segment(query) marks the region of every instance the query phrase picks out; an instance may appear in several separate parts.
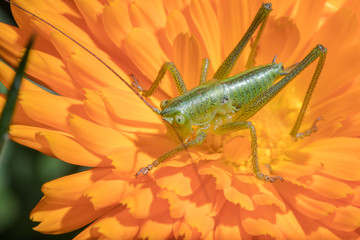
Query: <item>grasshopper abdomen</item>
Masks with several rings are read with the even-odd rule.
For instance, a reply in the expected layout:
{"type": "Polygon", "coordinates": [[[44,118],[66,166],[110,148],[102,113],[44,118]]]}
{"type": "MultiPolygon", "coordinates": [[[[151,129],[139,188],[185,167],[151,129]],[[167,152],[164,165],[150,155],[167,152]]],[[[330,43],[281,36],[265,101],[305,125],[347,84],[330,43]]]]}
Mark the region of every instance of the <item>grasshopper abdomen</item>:
{"type": "Polygon", "coordinates": [[[242,73],[229,78],[222,81],[222,83],[225,87],[226,92],[225,93],[228,98],[232,101],[233,105],[236,109],[240,109],[244,105],[255,98],[260,94],[271,87],[277,78],[281,76],[284,72],[283,68],[281,63],[273,63],[262,66],[258,66],[242,73]]]}

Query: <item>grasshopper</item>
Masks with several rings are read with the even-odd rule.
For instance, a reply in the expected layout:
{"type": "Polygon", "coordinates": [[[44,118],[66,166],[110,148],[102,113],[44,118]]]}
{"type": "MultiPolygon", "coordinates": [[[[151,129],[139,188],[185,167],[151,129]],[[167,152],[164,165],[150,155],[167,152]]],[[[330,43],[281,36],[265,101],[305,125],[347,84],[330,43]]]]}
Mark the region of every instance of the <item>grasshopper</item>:
{"type": "Polygon", "coordinates": [[[173,131],[182,143],[161,156],[147,166],[140,169],[134,176],[144,175],[164,161],[178,153],[191,147],[203,144],[209,132],[220,135],[246,129],[250,130],[251,142],[251,155],[252,171],[258,179],[269,182],[284,181],[282,177],[265,175],[260,170],[258,161],[256,129],[249,119],[274,97],[292,80],[303,70],[318,58],[318,62],[310,83],[301,108],[290,134],[295,140],[308,136],[317,130],[316,123],[320,118],[316,119],[310,129],[299,134],[299,129],[314,89],[326,59],[327,49],[320,44],[314,47],[310,53],[300,62],[286,70],[281,63],[275,63],[276,58],[269,64],[252,68],[257,46],[272,8],[271,3],[263,3],[245,34],[215,73],[211,80],[206,81],[209,64],[209,59],[204,59],[202,67],[199,86],[188,91],[178,70],[172,62],[167,62],[163,64],[153,84],[148,90],[144,90],[139,84],[135,77],[132,86],[105,62],[76,40],[45,20],[12,2],[4,0],[23,10],[56,30],[67,37],[86,51],[107,67],[111,71],[133,91],[150,109],[161,117],[166,124],[168,131],[173,131]],[[167,71],[172,77],[179,93],[178,97],[162,101],[159,109],[151,105],[145,98],[152,96],[159,86],[167,71]],[[257,33],[250,52],[247,63],[248,70],[232,77],[228,77],[237,60],[257,29],[257,33]]]}
{"type": "Polygon", "coordinates": [[[317,45],[301,62],[295,65],[291,71],[285,71],[282,63],[275,63],[276,57],[272,63],[262,66],[255,67],[232,77],[228,77],[242,51],[257,29],[258,31],[248,59],[247,67],[251,66],[254,58],[257,45],[265,26],[272,7],[271,3],[263,3],[245,34],[215,73],[211,80],[206,81],[209,62],[207,58],[203,62],[200,79],[200,85],[188,91],[175,65],[170,62],[164,63],[160,70],[156,79],[148,90],[143,90],[135,78],[134,85],[144,97],[150,97],[159,86],[167,70],[173,78],[180,96],[162,101],[160,105],[161,110],[156,111],[172,128],[181,140],[186,141],[161,156],[149,165],[139,170],[136,175],[145,175],[152,169],[179,152],[191,147],[202,144],[206,140],[208,131],[215,134],[224,134],[245,129],[250,130],[251,140],[251,149],[252,155],[251,160],[253,173],[258,179],[269,182],[284,181],[281,176],[269,176],[261,173],[258,162],[256,129],[249,119],[274,97],[292,80],[309,65],[319,57],[318,63],[309,86],[299,114],[290,134],[295,140],[309,135],[317,130],[316,123],[320,118],[316,119],[311,128],[302,133],[298,133],[307,107],[325,61],[327,49],[321,45],[317,45]],[[284,75],[275,85],[274,82],[284,75]],[[194,132],[196,137],[190,138],[194,132]]]}

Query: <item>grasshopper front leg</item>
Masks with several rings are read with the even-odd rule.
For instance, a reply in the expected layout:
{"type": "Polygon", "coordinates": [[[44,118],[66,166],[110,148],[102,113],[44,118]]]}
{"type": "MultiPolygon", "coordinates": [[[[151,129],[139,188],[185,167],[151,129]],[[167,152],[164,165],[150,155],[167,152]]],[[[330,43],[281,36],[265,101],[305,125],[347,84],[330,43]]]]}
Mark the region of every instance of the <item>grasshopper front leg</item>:
{"type": "Polygon", "coordinates": [[[179,152],[180,152],[190,147],[200,145],[205,141],[207,136],[205,132],[200,132],[196,137],[195,139],[190,141],[186,143],[183,143],[179,145],[173,149],[167,152],[154,161],[149,165],[145,167],[140,169],[135,175],[136,177],[140,175],[145,175],[151,170],[155,167],[156,167],[161,163],[166,160],[170,158],[179,152]]]}
{"type": "Polygon", "coordinates": [[[165,75],[166,71],[169,71],[170,74],[174,80],[175,84],[180,95],[181,95],[187,92],[187,89],[183,80],[178,70],[174,64],[173,62],[165,62],[160,69],[158,74],[154,82],[148,90],[143,90],[135,78],[134,79],[133,86],[141,92],[144,97],[148,97],[152,96],[160,84],[165,75]]]}
{"type": "Polygon", "coordinates": [[[216,129],[214,133],[219,134],[224,134],[228,133],[245,129],[249,129],[251,136],[251,146],[252,156],[251,160],[252,166],[252,170],[254,174],[258,179],[269,182],[274,182],[278,180],[283,181],[284,181],[282,177],[278,176],[274,176],[264,175],[260,170],[258,162],[257,142],[257,138],[255,128],[251,122],[249,121],[241,121],[237,122],[227,123],[220,126],[216,129]]]}

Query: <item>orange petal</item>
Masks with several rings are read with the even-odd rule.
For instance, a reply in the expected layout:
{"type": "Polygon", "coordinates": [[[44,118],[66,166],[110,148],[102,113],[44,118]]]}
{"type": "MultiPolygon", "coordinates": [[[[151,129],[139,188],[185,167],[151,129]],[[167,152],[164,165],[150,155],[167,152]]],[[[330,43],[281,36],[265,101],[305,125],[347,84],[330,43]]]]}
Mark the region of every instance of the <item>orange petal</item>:
{"type": "Polygon", "coordinates": [[[221,63],[221,53],[220,34],[219,25],[216,19],[216,16],[214,10],[211,5],[211,2],[204,0],[193,0],[190,5],[190,10],[191,16],[198,29],[199,29],[201,38],[198,39],[202,43],[200,39],[203,39],[203,43],[206,48],[209,59],[211,59],[211,65],[215,67],[215,70],[221,63]]]}
{"type": "Polygon", "coordinates": [[[297,239],[304,239],[306,238],[304,232],[302,228],[299,224],[292,211],[288,211],[287,213],[281,214],[276,214],[276,223],[275,227],[279,232],[279,239],[292,239],[290,238],[297,239]]]}
{"type": "Polygon", "coordinates": [[[168,238],[172,231],[172,222],[173,220],[165,214],[163,215],[165,216],[159,216],[155,219],[153,220],[149,219],[144,221],[144,222],[141,226],[140,231],[138,235],[139,238],[146,239],[164,239],[168,238]]]}
{"type": "Polygon", "coordinates": [[[179,221],[174,222],[173,227],[173,231],[175,236],[179,236],[179,238],[182,236],[186,236],[187,239],[199,239],[201,235],[197,232],[196,233],[198,234],[194,234],[195,231],[184,221],[183,220],[179,220],[179,221]]]}
{"type": "Polygon", "coordinates": [[[60,96],[54,95],[50,93],[46,92],[32,91],[26,91],[21,93],[19,97],[19,101],[24,111],[30,118],[47,126],[67,132],[70,130],[68,123],[68,116],[69,108],[74,108],[82,104],[81,102],[76,100],[60,96]]]}
{"type": "Polygon", "coordinates": [[[263,213],[257,211],[254,213],[249,214],[246,212],[241,212],[240,216],[241,216],[242,220],[241,222],[245,230],[248,234],[258,236],[267,234],[277,239],[306,239],[305,234],[302,228],[295,217],[292,211],[288,211],[285,213],[276,213],[274,218],[269,221],[261,217],[263,213]]]}
{"type": "MultiPolygon", "coordinates": [[[[168,137],[149,134],[137,134],[138,139],[134,143],[134,145],[125,146],[121,146],[120,148],[112,150],[112,152],[106,156],[113,161],[112,164],[116,169],[117,172],[124,174],[135,174],[139,169],[148,165],[152,163],[155,159],[159,157],[166,152],[174,148],[174,142],[166,138],[168,137]],[[128,162],[130,158],[134,162],[128,162]]],[[[161,169],[157,169],[156,172],[164,168],[164,163],[161,169]]]]}
{"type": "Polygon", "coordinates": [[[329,139],[324,139],[314,142],[302,149],[302,152],[311,156],[309,159],[310,164],[315,164],[322,165],[323,169],[319,171],[344,180],[355,181],[360,179],[360,171],[355,171],[351,170],[360,168],[359,155],[360,139],[350,138],[327,138],[329,139]]]}
{"type": "Polygon", "coordinates": [[[187,206],[185,213],[185,219],[188,225],[192,227],[197,229],[201,234],[201,237],[204,238],[210,234],[211,237],[211,231],[213,231],[215,223],[213,218],[212,218],[208,215],[209,209],[209,205],[207,204],[200,206],[198,206],[194,203],[189,203],[187,206]]]}
{"type": "Polygon", "coordinates": [[[117,205],[119,201],[126,192],[129,182],[118,178],[120,177],[114,174],[113,174],[109,174],[96,181],[95,183],[88,187],[84,193],[84,195],[88,197],[93,205],[94,209],[97,210],[111,206],[117,205]]]}
{"type": "Polygon", "coordinates": [[[221,164],[214,163],[210,163],[202,166],[201,167],[199,170],[199,174],[203,175],[205,174],[212,175],[216,180],[216,189],[225,189],[230,187],[231,183],[231,178],[230,173],[224,170],[223,166],[221,166],[221,164]]]}
{"type": "MultiPolygon", "coordinates": [[[[143,29],[139,28],[133,28],[132,31],[128,35],[125,41],[125,52],[135,65],[151,82],[155,80],[159,71],[161,67],[164,63],[169,61],[168,58],[162,49],[156,37],[143,29]]],[[[168,94],[175,97],[177,92],[174,86],[170,83],[169,79],[165,78],[162,82],[160,88],[166,90],[168,94]],[[168,92],[170,89],[170,93],[168,92]]],[[[145,84],[144,86],[143,81],[140,81],[141,86],[145,89],[149,88],[145,84]]]]}
{"type": "Polygon", "coordinates": [[[293,207],[302,214],[309,218],[318,220],[330,215],[337,207],[327,201],[327,199],[318,197],[315,193],[305,191],[299,187],[294,186],[290,184],[286,184],[288,185],[282,187],[279,191],[282,197],[293,207]]]}
{"type": "Polygon", "coordinates": [[[88,227],[85,231],[76,237],[75,240],[86,239],[97,239],[102,237],[106,239],[111,239],[115,240],[120,239],[131,239],[135,238],[136,234],[138,233],[140,224],[140,220],[136,219],[126,210],[121,206],[116,208],[107,214],[105,218],[97,221],[93,224],[88,227]],[[88,233],[86,237],[85,233],[88,233]]]}
{"type": "MultiPolygon", "coordinates": [[[[10,64],[14,66],[18,64],[18,57],[21,50],[25,44],[26,40],[26,38],[22,39],[20,30],[14,26],[10,26],[4,23],[0,23],[0,53],[3,60],[10,64]]],[[[3,64],[5,63],[0,63],[3,64]]]]}
{"type": "Polygon", "coordinates": [[[257,193],[255,193],[252,197],[253,201],[257,204],[263,206],[270,205],[274,205],[278,206],[281,211],[284,212],[286,211],[286,206],[281,197],[278,193],[275,187],[263,184],[258,184],[257,187],[259,188],[257,193]]]}
{"type": "Polygon", "coordinates": [[[360,227],[360,218],[359,220],[360,212],[360,208],[355,207],[351,206],[343,206],[345,207],[340,207],[336,208],[333,214],[326,218],[321,220],[322,223],[331,228],[336,230],[343,231],[347,232],[354,231],[360,227]]]}
{"type": "Polygon", "coordinates": [[[301,34],[301,38],[302,42],[307,42],[309,38],[313,36],[319,25],[319,21],[324,9],[326,1],[317,1],[315,4],[313,1],[309,0],[304,0],[306,1],[300,1],[298,11],[294,19],[294,22],[299,26],[299,30],[301,34]]]}
{"type": "Polygon", "coordinates": [[[40,224],[35,227],[34,226],[34,230],[47,234],[59,234],[69,232],[75,230],[84,226],[95,220],[95,219],[109,211],[109,208],[103,209],[99,211],[94,211],[91,204],[87,202],[82,201],[76,202],[71,206],[67,205],[61,205],[49,204],[43,198],[33,210],[30,215],[32,221],[40,222],[40,224]]]}
{"type": "Polygon", "coordinates": [[[244,228],[247,233],[253,236],[270,235],[271,237],[278,238],[279,234],[278,234],[274,225],[267,220],[263,219],[254,219],[248,218],[241,222],[244,228]]]}
{"type": "Polygon", "coordinates": [[[134,24],[134,27],[139,27],[147,30],[150,32],[155,32],[164,27],[166,20],[166,16],[165,11],[162,0],[155,0],[151,1],[143,0],[139,0],[132,3],[130,9],[130,14],[134,24]]]}
{"type": "Polygon", "coordinates": [[[69,75],[64,69],[65,69],[64,63],[58,58],[52,55],[36,50],[32,50],[30,56],[29,61],[30,63],[27,68],[27,73],[34,78],[42,80],[42,85],[46,86],[60,95],[79,99],[82,94],[82,90],[75,87],[73,81],[69,75]]]}
{"type": "Polygon", "coordinates": [[[242,230],[239,224],[240,220],[238,214],[235,213],[237,209],[237,208],[232,205],[228,203],[229,204],[225,204],[219,216],[218,222],[216,226],[215,235],[215,239],[242,239],[242,230]]]}
{"type": "Polygon", "coordinates": [[[56,179],[46,183],[42,186],[42,191],[45,195],[46,203],[57,204],[71,204],[79,200],[84,196],[84,192],[87,188],[95,183],[104,176],[111,173],[111,169],[101,168],[94,168],[88,170],[67,176],[56,179]]]}
{"type": "Polygon", "coordinates": [[[200,76],[201,74],[201,70],[203,55],[201,48],[197,40],[194,36],[190,36],[187,32],[187,34],[179,34],[174,41],[173,46],[174,56],[174,63],[177,67],[182,76],[187,89],[191,89],[199,85],[200,76]]]}
{"type": "MultiPolygon", "coordinates": [[[[15,75],[15,71],[13,69],[3,62],[0,62],[0,79],[2,84],[8,89],[9,89],[11,85],[15,75]]],[[[21,85],[21,93],[23,90],[36,91],[43,92],[44,90],[34,84],[25,78],[23,78],[21,85]]]]}
{"type": "Polygon", "coordinates": [[[314,163],[312,164],[307,160],[308,156],[297,152],[290,152],[292,153],[288,155],[292,157],[293,161],[282,161],[272,165],[272,172],[274,175],[281,176],[285,179],[289,180],[290,181],[294,181],[298,178],[303,176],[310,175],[321,169],[320,165],[314,163]]]}
{"type": "Polygon", "coordinates": [[[92,34],[91,36],[97,40],[99,42],[100,42],[102,47],[111,51],[114,47],[110,38],[106,33],[102,20],[103,13],[104,9],[104,4],[97,0],[76,0],[75,2],[82,16],[86,23],[88,28],[91,32],[92,34]]]}
{"type": "Polygon", "coordinates": [[[103,167],[110,166],[110,161],[99,156],[86,149],[72,138],[59,133],[47,132],[43,132],[39,134],[39,135],[38,139],[43,146],[47,146],[57,158],[69,163],[83,166],[94,167],[103,167]],[[43,138],[45,140],[41,141],[39,138],[43,138]],[[42,142],[46,141],[46,144],[42,142]]]}
{"type": "Polygon", "coordinates": [[[285,17],[280,17],[280,18],[269,21],[265,28],[263,36],[261,38],[259,48],[256,59],[256,65],[270,63],[272,59],[276,56],[279,61],[283,62],[285,68],[292,65],[295,61],[299,61],[299,59],[294,59],[290,58],[293,54],[295,49],[298,47],[300,40],[300,34],[296,24],[285,17]]]}
{"type": "Polygon", "coordinates": [[[352,198],[351,199],[351,205],[353,205],[359,207],[360,207],[360,186],[355,186],[357,187],[353,187],[354,194],[352,198]]]}
{"type": "Polygon", "coordinates": [[[317,33],[313,38],[315,43],[320,42],[326,46],[327,48],[332,50],[333,54],[337,54],[340,51],[349,46],[345,45],[343,46],[338,43],[345,41],[351,43],[355,38],[358,32],[358,23],[356,17],[357,12],[352,9],[342,8],[337,12],[330,16],[324,24],[320,28],[317,33]]]}
{"type": "Polygon", "coordinates": [[[176,1],[164,1],[164,4],[166,9],[168,13],[170,13],[177,10],[182,10],[188,6],[191,0],[180,0],[176,1]]]}
{"type": "Polygon", "coordinates": [[[135,146],[131,146],[127,147],[121,147],[121,149],[115,150],[110,154],[106,157],[112,160],[112,165],[118,173],[123,175],[124,177],[128,177],[133,176],[137,173],[139,169],[148,165],[153,161],[154,161],[154,157],[150,156],[146,153],[141,151],[139,153],[139,149],[135,146]],[[131,163],[127,160],[131,158],[134,163],[131,163]]]}
{"type": "MultiPolygon", "coordinates": [[[[224,0],[222,1],[218,1],[216,6],[217,14],[221,36],[221,51],[222,57],[220,62],[222,62],[230,53],[235,47],[241,39],[249,27],[252,20],[255,16],[257,12],[261,5],[261,1],[240,1],[224,0]]],[[[244,70],[245,63],[247,55],[248,49],[245,49],[244,53],[240,55],[238,62],[235,65],[232,73],[239,73],[244,70]]],[[[208,41],[205,38],[204,41],[208,41]]]]}
{"type": "Polygon", "coordinates": [[[253,202],[246,192],[248,192],[248,188],[249,186],[238,181],[232,181],[232,186],[226,189],[224,189],[224,195],[227,200],[235,204],[239,204],[239,205],[247,210],[251,211],[255,210],[253,202]]]}
{"type": "Polygon", "coordinates": [[[186,176],[181,172],[177,172],[179,173],[172,174],[168,176],[164,177],[158,177],[156,180],[157,185],[168,190],[173,191],[178,195],[181,196],[187,196],[193,193],[192,185],[192,181],[191,177],[187,176],[186,176]]]}
{"type": "MultiPolygon", "coordinates": [[[[76,81],[75,85],[78,85],[84,88],[97,89],[108,86],[118,88],[128,89],[115,74],[96,58],[64,36],[58,33],[53,33],[51,36],[51,40],[54,45],[66,63],[68,70],[72,77],[76,81]]],[[[129,82],[126,74],[111,60],[107,54],[98,49],[91,48],[86,45],[87,48],[100,59],[104,61],[110,67],[124,79],[129,82]]]]}
{"type": "Polygon", "coordinates": [[[141,122],[145,125],[147,123],[151,124],[152,129],[156,124],[163,125],[158,115],[153,112],[132,92],[111,88],[105,88],[101,90],[101,94],[104,98],[106,106],[108,107],[112,114],[121,119],[132,121],[141,122]]]}
{"type": "Polygon", "coordinates": [[[129,212],[136,218],[147,218],[149,215],[150,210],[151,212],[151,206],[154,200],[154,196],[151,189],[149,188],[132,188],[134,189],[129,189],[129,190],[126,195],[122,199],[120,203],[126,205],[128,209],[129,212]]]}
{"type": "Polygon", "coordinates": [[[77,141],[84,146],[89,149],[97,153],[101,154],[106,155],[117,148],[132,146],[135,144],[129,137],[134,137],[134,135],[121,133],[111,128],[104,127],[87,120],[75,115],[71,115],[69,120],[71,129],[74,136],[77,141]]]}
{"type": "Polygon", "coordinates": [[[107,110],[102,98],[96,90],[85,89],[85,94],[84,107],[85,111],[90,118],[96,123],[107,127],[114,128],[115,124],[109,115],[109,113],[107,110]]]}
{"type": "Polygon", "coordinates": [[[309,187],[309,189],[324,196],[332,199],[336,199],[345,198],[349,195],[353,195],[354,193],[351,187],[345,183],[328,178],[323,176],[317,175],[312,175],[310,179],[305,180],[305,182],[309,187]]]}
{"type": "Polygon", "coordinates": [[[173,10],[169,16],[168,16],[165,28],[168,40],[172,44],[177,36],[180,34],[190,33],[190,31],[186,21],[186,19],[182,13],[178,10],[173,10]]]}
{"type": "MultiPolygon", "coordinates": [[[[9,132],[12,140],[19,143],[23,145],[34,149],[43,153],[47,155],[52,156],[52,152],[45,146],[39,143],[35,136],[41,132],[50,132],[52,131],[45,128],[17,125],[12,125],[10,126],[10,130],[9,132]]],[[[59,133],[62,134],[62,132],[59,133]]]]}
{"type": "Polygon", "coordinates": [[[103,21],[104,27],[108,35],[111,36],[111,39],[115,45],[119,48],[122,46],[125,37],[127,33],[131,31],[132,25],[130,17],[128,10],[128,3],[119,0],[108,1],[108,5],[105,5],[104,10],[103,17],[103,21]]]}
{"type": "Polygon", "coordinates": [[[185,212],[186,206],[188,202],[180,199],[180,197],[172,191],[169,191],[164,189],[160,191],[159,191],[156,196],[157,197],[167,200],[170,206],[169,209],[169,213],[172,218],[179,218],[183,217],[185,212]]]}

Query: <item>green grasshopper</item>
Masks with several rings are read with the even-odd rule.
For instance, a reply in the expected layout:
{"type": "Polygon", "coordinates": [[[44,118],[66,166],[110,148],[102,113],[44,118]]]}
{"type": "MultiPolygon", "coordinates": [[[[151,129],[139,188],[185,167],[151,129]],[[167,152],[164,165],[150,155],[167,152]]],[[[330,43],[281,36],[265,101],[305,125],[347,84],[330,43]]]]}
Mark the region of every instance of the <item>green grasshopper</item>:
{"type": "Polygon", "coordinates": [[[248,29],[240,41],[218,69],[211,80],[206,81],[209,59],[204,59],[200,79],[200,85],[188,91],[180,74],[173,63],[169,62],[163,64],[155,81],[148,91],[144,91],[135,79],[134,86],[146,97],[150,97],[159,86],[167,70],[169,71],[175,82],[178,91],[180,95],[172,99],[162,101],[160,106],[161,110],[155,110],[173,129],[178,136],[184,143],[165,153],[149,165],[139,170],[136,175],[146,175],[150,170],[179,152],[191,147],[203,144],[207,137],[207,133],[224,134],[245,129],[249,130],[251,135],[252,165],[252,171],[257,178],[268,182],[283,181],[282,177],[265,175],[259,170],[257,147],[257,140],[255,128],[248,119],[254,115],[305,68],[319,57],[319,60],[306,94],[302,107],[290,134],[295,139],[307,136],[316,131],[316,123],[320,118],[316,119],[311,128],[303,133],[298,133],[302,121],[311,96],[325,61],[327,50],[322,45],[318,45],[299,63],[289,72],[285,71],[281,63],[275,63],[275,57],[273,63],[253,68],[232,77],[228,77],[242,51],[256,30],[259,29],[250,53],[247,66],[251,66],[254,58],[257,45],[271,11],[271,3],[264,3],[260,8],[248,29]],[[274,84],[275,80],[285,75],[280,81],[274,84]],[[196,137],[190,139],[194,132],[196,137]]]}
{"type": "Polygon", "coordinates": [[[327,52],[326,48],[321,45],[317,45],[302,61],[288,70],[284,70],[282,64],[273,62],[264,66],[258,66],[232,77],[228,77],[241,53],[254,33],[258,29],[248,60],[247,66],[249,69],[253,65],[257,45],[267,21],[271,8],[271,3],[266,3],[262,5],[253,20],[249,28],[234,49],[219,67],[211,80],[206,81],[209,64],[209,60],[205,58],[203,62],[199,86],[188,91],[179,72],[173,63],[169,62],[163,64],[153,85],[145,92],[135,78],[132,86],[105,62],[76,40],[45,20],[12,2],[4,0],[23,10],[56,30],[70,39],[102,63],[122,81],[154,112],[163,118],[169,131],[173,131],[183,143],[164,154],[147,166],[140,169],[134,176],[145,175],[152,169],[179,152],[191,147],[203,144],[207,137],[207,133],[224,134],[245,129],[249,130],[251,135],[252,163],[252,171],[257,178],[268,182],[283,181],[283,177],[264,175],[259,169],[257,149],[257,140],[255,128],[248,119],[258,112],[261,108],[280,92],[284,87],[309,65],[319,57],[319,60],[306,94],[299,114],[290,134],[295,140],[309,135],[317,130],[316,123],[320,118],[316,119],[311,128],[300,134],[299,129],[312,94],[324,64],[327,52]],[[174,79],[178,91],[180,95],[172,99],[162,101],[160,106],[161,110],[151,105],[144,97],[151,97],[160,84],[167,70],[174,79]],[[285,76],[276,83],[274,82],[282,76],[285,76]]]}

